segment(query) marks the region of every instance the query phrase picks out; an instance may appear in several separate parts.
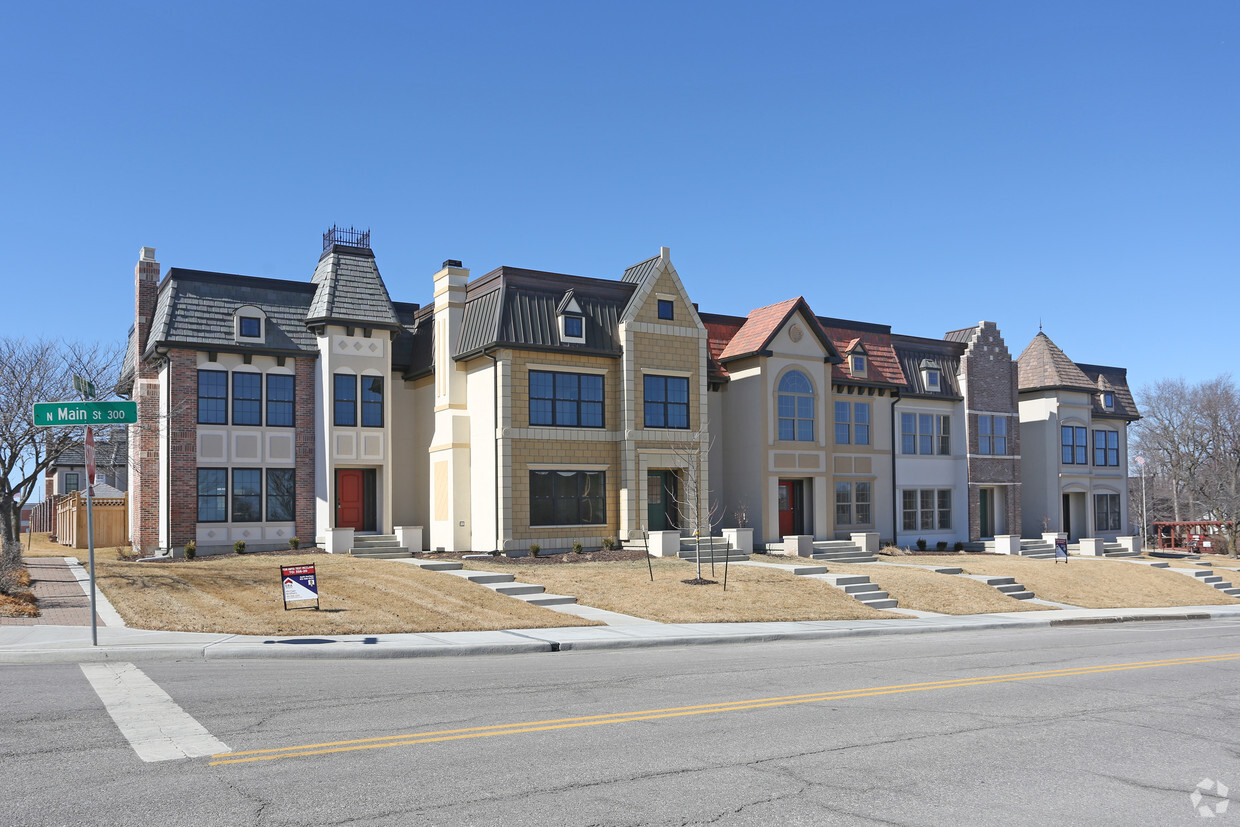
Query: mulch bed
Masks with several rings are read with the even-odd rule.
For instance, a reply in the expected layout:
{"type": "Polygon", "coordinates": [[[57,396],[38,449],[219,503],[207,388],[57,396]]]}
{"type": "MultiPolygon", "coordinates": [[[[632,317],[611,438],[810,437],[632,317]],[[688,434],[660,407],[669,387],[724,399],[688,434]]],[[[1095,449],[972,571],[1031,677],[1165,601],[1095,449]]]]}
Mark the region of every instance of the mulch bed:
{"type": "Polygon", "coordinates": [[[255,552],[247,552],[240,554],[233,552],[218,554],[201,554],[187,561],[184,557],[165,557],[136,559],[136,562],[147,563],[192,563],[230,559],[241,557],[281,556],[327,554],[324,550],[313,547],[294,550],[289,549],[255,552]]]}
{"type": "Polygon", "coordinates": [[[579,563],[600,562],[642,561],[646,559],[646,552],[641,549],[617,549],[608,551],[601,550],[577,554],[572,552],[558,553],[543,552],[538,558],[527,554],[519,557],[509,557],[505,555],[480,557],[477,553],[451,553],[445,552],[434,553],[424,552],[413,556],[424,559],[469,559],[496,565],[563,565],[579,563]]]}

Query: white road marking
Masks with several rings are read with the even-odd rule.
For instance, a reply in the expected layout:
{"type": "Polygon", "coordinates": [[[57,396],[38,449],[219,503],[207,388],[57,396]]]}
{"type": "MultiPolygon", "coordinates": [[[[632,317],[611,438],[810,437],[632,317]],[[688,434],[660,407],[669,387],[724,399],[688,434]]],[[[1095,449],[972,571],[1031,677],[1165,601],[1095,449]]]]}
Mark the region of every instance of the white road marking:
{"type": "MultiPolygon", "coordinates": [[[[112,627],[125,627],[126,623],[100,589],[96,589],[96,613],[105,626],[112,627]]],[[[74,557],[65,557],[64,560],[86,595],[90,597],[90,578],[88,570],[74,557]]]]}
{"type": "Polygon", "coordinates": [[[131,663],[81,663],[81,669],[102,701],[111,717],[142,760],[152,762],[213,755],[231,751],[229,747],[214,737],[192,717],[183,711],[162,689],[131,663]]]}

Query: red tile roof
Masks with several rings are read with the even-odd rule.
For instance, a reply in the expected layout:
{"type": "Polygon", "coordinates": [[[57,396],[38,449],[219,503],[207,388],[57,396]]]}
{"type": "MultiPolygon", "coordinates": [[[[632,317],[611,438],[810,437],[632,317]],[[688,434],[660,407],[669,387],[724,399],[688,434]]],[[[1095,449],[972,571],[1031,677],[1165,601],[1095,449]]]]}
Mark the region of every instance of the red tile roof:
{"type": "Polygon", "coordinates": [[[820,317],[819,322],[824,332],[840,352],[845,352],[859,343],[863,344],[868,361],[866,378],[854,378],[846,364],[833,365],[833,382],[846,384],[893,385],[906,385],[906,379],[894,350],[889,333],[880,333],[868,330],[855,330],[839,326],[830,326],[820,317]]]}
{"type": "Polygon", "coordinates": [[[798,302],[802,302],[803,298],[799,297],[753,310],[748,315],[744,324],[728,343],[720,354],[720,361],[755,353],[762,350],[786,320],[798,302]]]}
{"type": "Polygon", "coordinates": [[[745,323],[745,318],[713,314],[699,313],[708,334],[708,374],[713,377],[728,377],[728,370],[719,362],[719,358],[724,349],[745,323]]]}

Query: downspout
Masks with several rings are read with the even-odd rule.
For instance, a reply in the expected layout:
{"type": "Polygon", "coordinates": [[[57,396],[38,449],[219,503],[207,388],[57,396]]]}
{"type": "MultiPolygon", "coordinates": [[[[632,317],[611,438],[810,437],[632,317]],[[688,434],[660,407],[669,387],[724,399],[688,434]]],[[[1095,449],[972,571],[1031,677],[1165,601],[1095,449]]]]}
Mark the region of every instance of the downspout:
{"type": "Polygon", "coordinates": [[[493,418],[494,422],[493,433],[495,460],[496,466],[494,494],[495,510],[495,527],[496,551],[502,551],[503,547],[500,517],[501,513],[500,487],[501,483],[501,460],[499,438],[499,382],[498,359],[489,348],[482,353],[493,361],[493,418]]]}
{"type": "Polygon", "coordinates": [[[893,545],[898,545],[899,503],[896,474],[897,464],[897,455],[895,407],[899,400],[898,391],[893,389],[890,409],[891,455],[892,493],[893,545]]]}
{"type": "MultiPolygon", "coordinates": [[[[172,437],[171,400],[173,392],[173,375],[170,356],[165,355],[165,369],[168,373],[168,392],[161,395],[161,407],[165,407],[164,420],[168,432],[167,449],[164,453],[165,476],[168,494],[167,506],[165,513],[168,548],[168,557],[173,557],[175,553],[175,545],[173,541],[171,512],[173,506],[171,469],[172,437]]],[[[156,501],[160,499],[160,486],[156,486],[156,501]]],[[[158,414],[157,416],[156,439],[159,445],[158,414]]]]}

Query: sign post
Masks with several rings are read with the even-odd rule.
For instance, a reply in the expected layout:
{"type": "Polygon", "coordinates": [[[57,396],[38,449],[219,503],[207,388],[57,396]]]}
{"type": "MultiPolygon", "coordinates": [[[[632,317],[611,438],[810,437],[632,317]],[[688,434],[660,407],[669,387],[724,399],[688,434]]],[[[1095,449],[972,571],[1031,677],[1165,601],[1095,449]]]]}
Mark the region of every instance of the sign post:
{"type": "Polygon", "coordinates": [[[281,577],[285,611],[290,610],[289,601],[295,602],[312,600],[316,602],[314,606],[297,606],[292,608],[313,608],[317,611],[320,607],[316,573],[314,564],[281,566],[281,577]]]}
{"type": "Polygon", "coordinates": [[[90,601],[92,637],[92,645],[97,646],[96,595],[95,554],[93,531],[93,489],[95,478],[95,450],[92,427],[86,426],[85,450],[87,469],[87,528],[90,580],[91,580],[90,601]]]}

